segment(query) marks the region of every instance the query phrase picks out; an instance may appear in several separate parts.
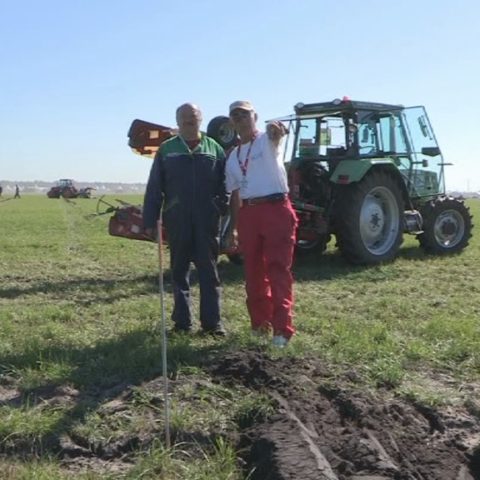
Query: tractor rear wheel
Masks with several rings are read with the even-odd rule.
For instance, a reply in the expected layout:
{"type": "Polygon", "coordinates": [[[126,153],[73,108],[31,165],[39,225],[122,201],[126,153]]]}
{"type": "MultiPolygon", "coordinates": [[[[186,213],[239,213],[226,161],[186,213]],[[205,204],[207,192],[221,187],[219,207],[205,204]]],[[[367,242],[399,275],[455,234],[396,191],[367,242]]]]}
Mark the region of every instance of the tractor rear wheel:
{"type": "Polygon", "coordinates": [[[403,240],[403,203],[401,189],[395,178],[386,171],[372,171],[363,178],[360,182],[349,185],[340,191],[337,198],[336,219],[335,217],[337,244],[343,256],[353,264],[374,264],[391,261],[396,255],[403,240]]]}
{"type": "Polygon", "coordinates": [[[61,194],[62,197],[65,198],[74,198],[76,197],[76,193],[71,187],[67,187],[65,188],[64,188],[61,194]]]}
{"type": "Polygon", "coordinates": [[[215,140],[226,150],[228,150],[233,147],[237,144],[238,137],[236,132],[230,122],[229,117],[223,116],[217,116],[212,119],[209,123],[207,127],[207,135],[215,140]]]}
{"type": "Polygon", "coordinates": [[[428,253],[439,255],[454,253],[461,251],[468,245],[469,240],[472,235],[471,231],[473,226],[469,208],[465,205],[463,200],[456,198],[443,196],[427,202],[422,208],[421,212],[423,219],[423,232],[416,237],[419,241],[422,248],[428,253]]]}

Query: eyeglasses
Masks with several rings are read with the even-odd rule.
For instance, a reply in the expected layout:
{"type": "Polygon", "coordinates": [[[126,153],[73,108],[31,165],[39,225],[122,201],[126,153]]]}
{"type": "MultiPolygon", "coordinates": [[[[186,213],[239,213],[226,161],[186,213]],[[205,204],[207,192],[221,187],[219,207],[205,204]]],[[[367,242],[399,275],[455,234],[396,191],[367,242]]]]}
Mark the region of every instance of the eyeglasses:
{"type": "Polygon", "coordinates": [[[247,117],[249,117],[251,113],[249,110],[244,110],[240,109],[233,111],[230,115],[231,119],[235,120],[247,117]]]}

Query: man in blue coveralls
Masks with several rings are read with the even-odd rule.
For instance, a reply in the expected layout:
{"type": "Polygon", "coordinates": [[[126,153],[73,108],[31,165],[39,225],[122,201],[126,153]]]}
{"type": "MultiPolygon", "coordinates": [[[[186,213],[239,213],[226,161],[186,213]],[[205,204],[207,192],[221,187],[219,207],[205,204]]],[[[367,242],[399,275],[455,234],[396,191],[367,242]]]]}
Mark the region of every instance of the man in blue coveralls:
{"type": "Polygon", "coordinates": [[[172,318],[175,332],[190,332],[192,328],[190,289],[190,268],[192,261],[197,268],[200,290],[200,322],[202,330],[206,333],[222,336],[226,333],[220,317],[220,283],[217,268],[219,221],[221,211],[225,207],[227,199],[224,186],[225,156],[222,146],[199,131],[202,118],[201,110],[194,104],[187,103],[180,106],[176,112],[178,134],[162,143],[155,157],[150,173],[145,194],[143,212],[144,224],[147,234],[153,236],[160,213],[163,206],[163,222],[166,228],[169,245],[174,298],[174,307],[172,318]]]}

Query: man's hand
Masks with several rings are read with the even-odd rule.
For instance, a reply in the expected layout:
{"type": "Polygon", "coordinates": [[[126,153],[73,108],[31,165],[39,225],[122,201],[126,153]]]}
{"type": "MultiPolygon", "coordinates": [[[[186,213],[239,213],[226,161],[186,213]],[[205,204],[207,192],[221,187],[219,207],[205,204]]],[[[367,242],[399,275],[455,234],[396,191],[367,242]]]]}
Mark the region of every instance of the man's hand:
{"type": "Polygon", "coordinates": [[[238,240],[237,231],[234,229],[228,231],[224,238],[223,247],[225,251],[236,250],[238,247],[238,240]]]}
{"type": "Polygon", "coordinates": [[[287,129],[284,125],[284,124],[278,121],[272,121],[267,124],[266,131],[267,135],[270,140],[276,144],[278,144],[281,138],[287,133],[287,129]]]}

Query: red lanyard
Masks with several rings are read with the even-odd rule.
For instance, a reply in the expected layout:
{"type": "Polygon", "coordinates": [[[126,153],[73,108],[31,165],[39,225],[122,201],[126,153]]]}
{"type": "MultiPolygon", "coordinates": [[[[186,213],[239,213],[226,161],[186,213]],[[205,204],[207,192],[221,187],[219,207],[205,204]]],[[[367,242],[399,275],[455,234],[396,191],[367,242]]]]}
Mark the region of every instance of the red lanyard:
{"type": "Polygon", "coordinates": [[[252,146],[256,138],[257,134],[255,134],[250,142],[246,155],[245,161],[242,163],[240,159],[240,156],[241,144],[238,146],[236,154],[238,163],[243,176],[245,177],[246,175],[250,157],[252,146]]]}

